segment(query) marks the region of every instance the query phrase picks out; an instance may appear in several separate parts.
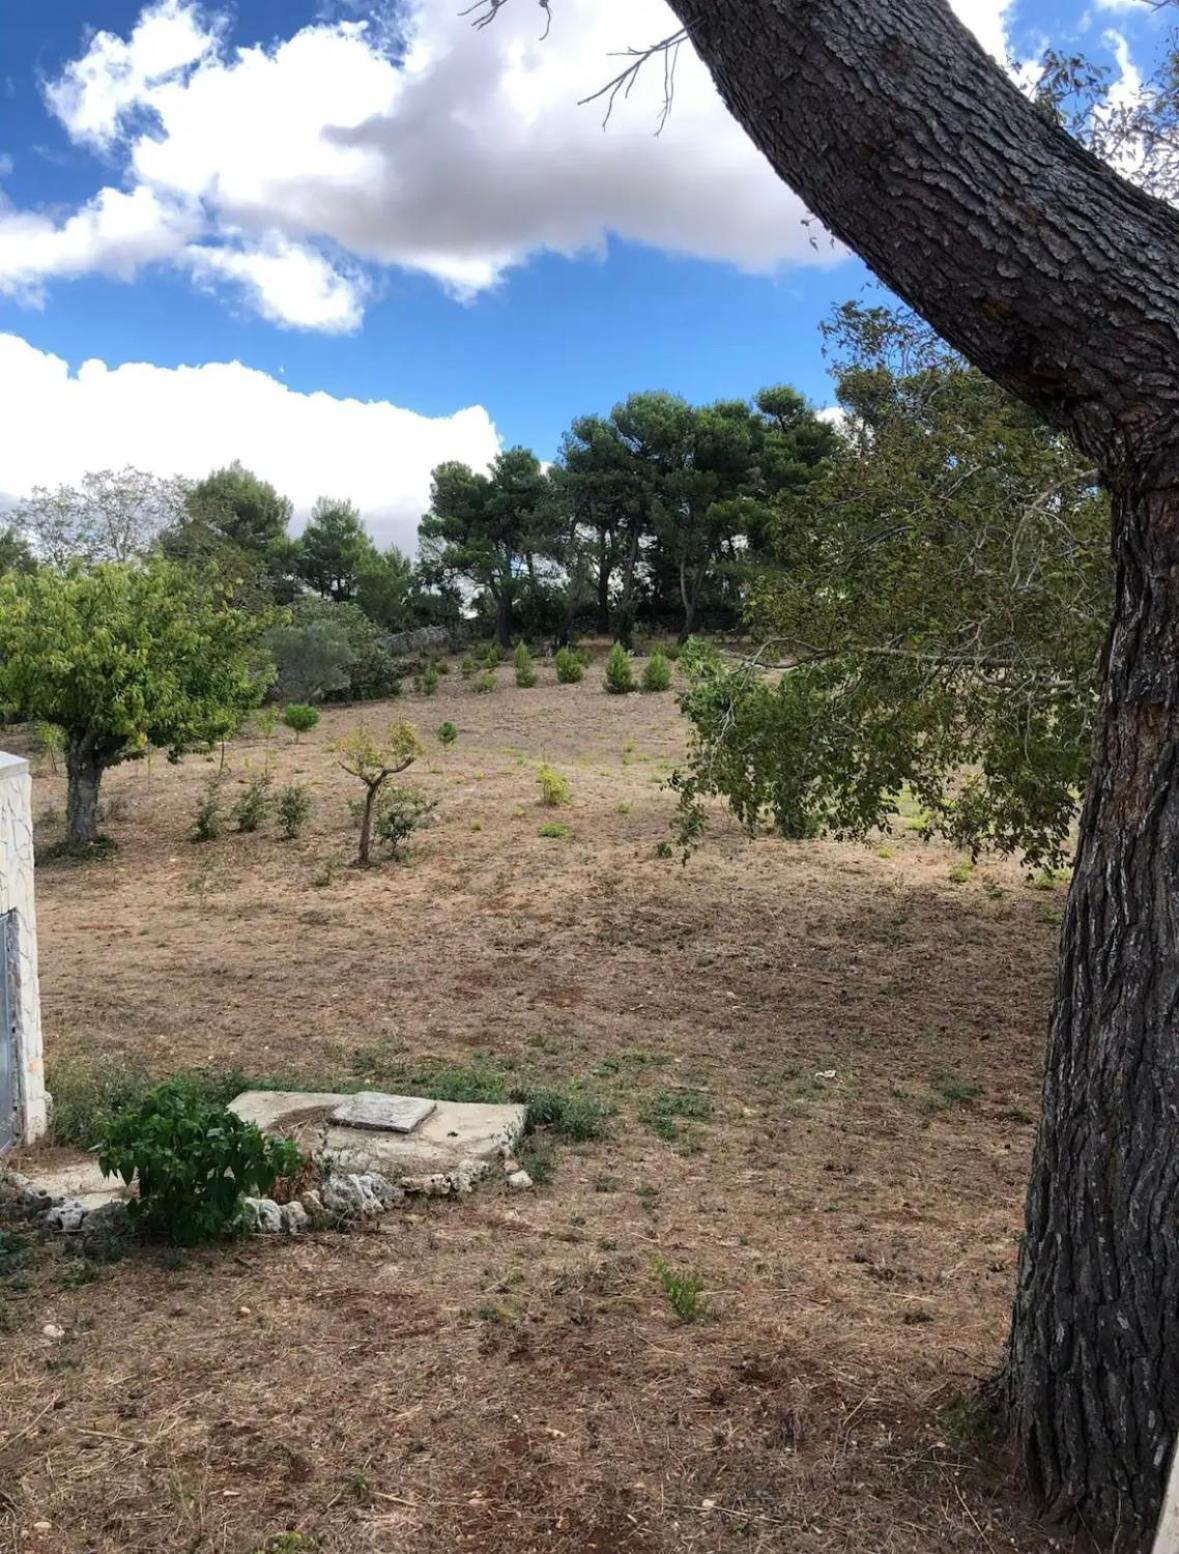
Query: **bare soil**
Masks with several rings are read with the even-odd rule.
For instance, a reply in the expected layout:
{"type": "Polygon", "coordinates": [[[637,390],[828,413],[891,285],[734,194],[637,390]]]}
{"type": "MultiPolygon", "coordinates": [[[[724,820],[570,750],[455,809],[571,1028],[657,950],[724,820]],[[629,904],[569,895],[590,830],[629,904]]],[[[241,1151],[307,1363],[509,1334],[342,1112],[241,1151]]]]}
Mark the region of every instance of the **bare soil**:
{"type": "MultiPolygon", "coordinates": [[[[689,864],[658,855],[675,802],[662,784],[685,739],[672,696],[605,696],[597,668],[578,686],[557,686],[547,665],[538,688],[477,695],[453,673],[433,698],[327,712],[300,744],[280,729],[270,755],[276,783],[307,782],[317,809],[297,842],[267,830],[195,846],[186,833],[217,759],[123,766],[105,784],[119,853],[109,862],[46,865],[39,876],[44,1012],[50,1061],[113,1053],[159,1072],[209,1062],[326,1082],[481,1053],[527,1080],[581,1084],[617,1108],[608,1140],[555,1148],[553,1182],[517,1196],[494,1183],[469,1200],[394,1211],[374,1233],[252,1240],[183,1257],[147,1247],[112,1265],[82,1264],[58,1242],[34,1245],[0,1289],[0,1550],[21,1554],[251,1554],[257,1550],[598,1554],[1039,1551],[1074,1547],[1031,1517],[1001,1449],[985,1439],[972,1398],[1002,1358],[1061,897],[996,864],[954,883],[955,857],[898,822],[880,848],[747,839],[723,818],[689,864]],[[331,743],[362,719],[374,726],[396,715],[416,721],[430,748],[409,777],[440,803],[405,864],[351,869],[353,781],[336,767],[331,743]],[[661,1091],[700,1090],[712,1112],[662,1139],[644,1118],[661,1091]],[[704,1280],[698,1320],[679,1321],[660,1285],[657,1260],[704,1280]],[[568,809],[541,808],[535,769],[544,757],[572,779],[568,809]],[[461,730],[450,751],[432,738],[443,718],[461,730]],[[570,828],[564,839],[537,834],[552,819],[570,828]]],[[[228,748],[228,800],[267,763],[266,742],[252,735],[228,748]]],[[[64,779],[40,771],[34,787],[46,843],[59,833],[64,779]]]]}

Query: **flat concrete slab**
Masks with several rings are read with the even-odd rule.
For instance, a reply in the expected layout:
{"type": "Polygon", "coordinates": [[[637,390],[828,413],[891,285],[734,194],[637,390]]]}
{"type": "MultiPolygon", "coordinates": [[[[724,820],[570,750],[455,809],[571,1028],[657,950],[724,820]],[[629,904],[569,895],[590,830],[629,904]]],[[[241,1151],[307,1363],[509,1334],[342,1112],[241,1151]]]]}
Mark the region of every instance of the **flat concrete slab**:
{"type": "Polygon", "coordinates": [[[337,1125],[403,1134],[411,1133],[436,1110],[437,1102],[428,1099],[365,1091],[354,1095],[331,1113],[330,1120],[337,1125]]]}
{"type": "Polygon", "coordinates": [[[335,1122],[337,1110],[375,1092],[360,1092],[358,1096],[317,1092],[277,1092],[249,1091],[229,1103],[237,1115],[267,1131],[293,1137],[304,1152],[324,1156],[336,1169],[347,1172],[378,1172],[396,1183],[401,1177],[453,1171],[465,1160],[492,1161],[513,1147],[524,1131],[526,1108],[522,1105],[430,1101],[424,1098],[404,1098],[432,1108],[410,1132],[393,1132],[335,1122]]]}
{"type": "Polygon", "coordinates": [[[94,1154],[80,1154],[73,1159],[56,1158],[52,1165],[38,1166],[31,1161],[27,1163],[25,1173],[33,1188],[53,1201],[76,1200],[91,1210],[113,1200],[124,1200],[133,1195],[119,1177],[103,1177],[94,1154]]]}

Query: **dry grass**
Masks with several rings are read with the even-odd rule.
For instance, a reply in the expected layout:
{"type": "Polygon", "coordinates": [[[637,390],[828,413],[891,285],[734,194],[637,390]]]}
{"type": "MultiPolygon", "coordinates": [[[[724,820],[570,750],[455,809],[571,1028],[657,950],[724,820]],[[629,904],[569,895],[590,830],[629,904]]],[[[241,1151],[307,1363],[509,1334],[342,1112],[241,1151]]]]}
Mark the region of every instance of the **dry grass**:
{"type": "MultiPolygon", "coordinates": [[[[313,736],[276,741],[275,780],[310,783],[318,810],[299,842],[233,834],[199,847],[184,838],[210,763],[123,768],[110,779],[120,851],[111,863],[46,867],[40,879],[44,996],[50,1057],[119,1053],[160,1071],[209,1061],[353,1080],[482,1052],[515,1079],[583,1084],[618,1107],[610,1140],[557,1148],[553,1183],[523,1199],[489,1188],[467,1202],[394,1213],[373,1234],[248,1243],[175,1261],[154,1250],[82,1274],[61,1244],[32,1245],[0,1285],[0,1550],[17,1554],[252,1554],[255,1549],[577,1554],[1043,1551],[1064,1546],[1026,1516],[1002,1458],[977,1440],[961,1402],[998,1362],[1007,1316],[1058,902],[998,867],[951,884],[952,857],[898,827],[891,856],[829,844],[747,843],[723,825],[687,868],[655,856],[674,802],[658,785],[683,738],[671,697],[606,697],[596,666],[582,685],[557,687],[546,665],[538,689],[476,696],[452,674],[435,697],[395,705],[427,734],[450,718],[461,736],[410,773],[440,804],[410,863],[364,874],[324,864],[350,856],[349,786],[328,748],[354,721],[392,716],[393,707],[328,711],[313,736]],[[568,839],[543,839],[535,769],[543,758],[571,777],[568,839]],[[681,1323],[663,1295],[657,1262],[701,1275],[703,1316],[681,1323]],[[700,1095],[666,1138],[650,1124],[684,1090],[700,1095]]],[[[264,764],[261,742],[230,747],[229,790],[264,764]]],[[[41,811],[63,807],[60,778],[37,778],[41,811]]]]}

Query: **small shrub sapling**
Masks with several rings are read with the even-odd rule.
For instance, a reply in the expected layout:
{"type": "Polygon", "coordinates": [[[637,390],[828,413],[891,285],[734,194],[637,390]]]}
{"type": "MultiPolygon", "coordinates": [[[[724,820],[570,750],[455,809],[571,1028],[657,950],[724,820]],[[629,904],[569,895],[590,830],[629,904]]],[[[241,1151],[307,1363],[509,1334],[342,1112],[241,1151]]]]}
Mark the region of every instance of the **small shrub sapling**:
{"type": "Polygon", "coordinates": [[[544,762],[539,769],[537,779],[541,795],[541,804],[550,807],[560,807],[570,803],[571,793],[569,778],[544,762]]]}
{"type": "Polygon", "coordinates": [[[437,806],[437,801],[430,799],[419,790],[406,787],[392,787],[383,790],[378,801],[374,826],[375,834],[387,850],[389,858],[397,862],[406,856],[406,845],[416,830],[427,822],[437,806]]]}
{"type": "Polygon", "coordinates": [[[584,666],[577,653],[568,648],[560,648],[555,657],[555,664],[558,682],[562,684],[569,684],[578,683],[584,678],[584,666]]]}
{"type": "Polygon", "coordinates": [[[641,685],[643,692],[665,692],[670,688],[672,671],[670,663],[664,652],[657,650],[652,654],[643,671],[641,685]]]}
{"type": "Polygon", "coordinates": [[[514,657],[516,685],[520,688],[533,688],[537,683],[538,675],[526,642],[522,641],[516,647],[514,657]]]}
{"type": "Polygon", "coordinates": [[[406,721],[392,723],[381,737],[362,727],[356,729],[337,746],[340,767],[363,783],[366,791],[361,810],[357,863],[359,867],[370,867],[375,813],[380,791],[389,778],[407,769],[422,753],[422,745],[415,728],[406,721]]]}
{"type": "Polygon", "coordinates": [[[281,829],[280,834],[285,841],[295,839],[310,816],[312,805],[311,796],[305,787],[299,784],[290,784],[281,790],[276,807],[281,829]]]}
{"type": "Polygon", "coordinates": [[[621,643],[614,643],[607,660],[603,684],[606,691],[610,694],[627,694],[635,691],[637,687],[634,675],[631,656],[621,643]]]}
{"type": "Polygon", "coordinates": [[[259,829],[266,818],[271,805],[269,790],[270,780],[268,775],[252,778],[234,805],[231,814],[239,833],[254,833],[259,829]]]}
{"type": "Polygon", "coordinates": [[[295,742],[298,743],[303,733],[312,731],[321,719],[317,708],[306,704],[296,703],[288,706],[284,714],[284,724],[295,733],[295,742]]]}
{"type": "Polygon", "coordinates": [[[446,748],[452,746],[458,738],[458,729],[452,721],[444,721],[437,730],[437,737],[440,743],[446,748]]]}

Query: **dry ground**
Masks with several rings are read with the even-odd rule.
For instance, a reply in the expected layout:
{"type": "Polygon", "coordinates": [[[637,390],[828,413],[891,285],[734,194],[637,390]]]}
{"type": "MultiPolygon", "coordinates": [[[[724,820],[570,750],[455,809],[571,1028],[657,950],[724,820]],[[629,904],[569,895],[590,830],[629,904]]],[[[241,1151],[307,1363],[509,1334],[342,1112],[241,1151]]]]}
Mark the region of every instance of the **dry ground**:
{"type": "MultiPolygon", "coordinates": [[[[309,782],[318,808],[302,839],[229,835],[202,847],[185,840],[199,792],[214,767],[200,757],[120,768],[107,781],[119,854],[109,863],[46,866],[39,877],[44,1005],[50,1059],[118,1053],[159,1071],[206,1062],[359,1081],[422,1059],[470,1063],[477,1052],[529,1079],[581,1083],[618,1108],[609,1140],[556,1148],[554,1181],[521,1198],[489,1186],[470,1200],[392,1213],[375,1234],[253,1241],[178,1258],[153,1249],[93,1270],[53,1243],[35,1247],[0,1291],[0,1550],[23,1554],[252,1554],[256,1550],[606,1554],[1035,1551],[1069,1546],[1029,1519],[1002,1460],[971,1428],[970,1390],[998,1364],[1008,1308],[1060,899],[995,866],[953,883],[954,857],[898,824],[888,849],[745,840],[723,822],[686,868],[656,854],[675,801],[660,785],[684,738],[671,696],[606,697],[595,669],[579,687],[557,687],[547,666],[538,689],[477,696],[453,673],[433,699],[327,712],[313,736],[276,738],[275,777],[309,782]],[[411,776],[441,802],[407,865],[351,870],[350,784],[329,747],[349,726],[394,715],[461,729],[452,751],[435,744],[411,776]],[[535,766],[545,756],[572,778],[568,839],[540,838],[535,766]],[[713,1114],[661,1139],[641,1117],[659,1091],[700,1089],[713,1114]],[[680,1323],[661,1292],[656,1259],[704,1278],[704,1316],[680,1323]]],[[[263,766],[264,743],[247,737],[229,747],[229,788],[263,766]]],[[[34,789],[50,842],[63,804],[62,779],[39,774],[34,789]]]]}

